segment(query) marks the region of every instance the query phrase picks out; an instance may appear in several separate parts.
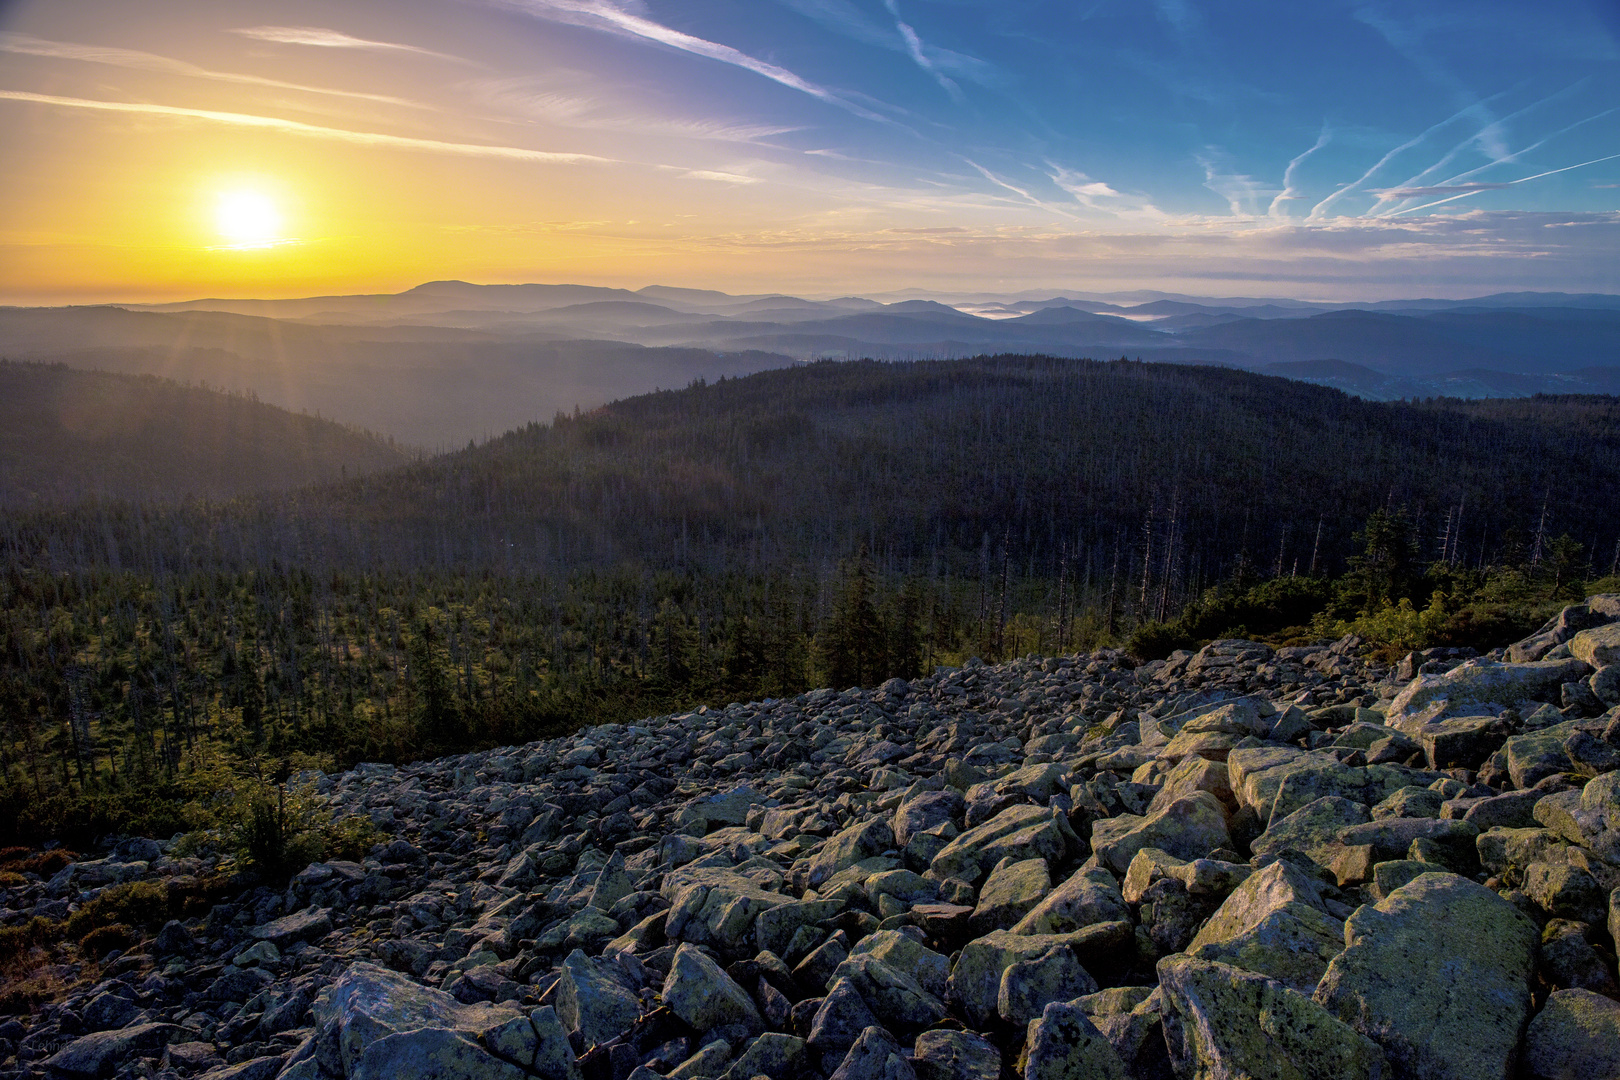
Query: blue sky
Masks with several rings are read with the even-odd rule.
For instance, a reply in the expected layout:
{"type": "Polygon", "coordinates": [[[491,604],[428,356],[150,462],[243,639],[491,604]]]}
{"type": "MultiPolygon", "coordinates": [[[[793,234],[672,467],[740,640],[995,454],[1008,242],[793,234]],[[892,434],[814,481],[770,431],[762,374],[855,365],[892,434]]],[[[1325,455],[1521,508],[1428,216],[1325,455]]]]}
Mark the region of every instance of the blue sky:
{"type": "Polygon", "coordinates": [[[939,0],[337,0],[320,3],[34,1],[0,6],[0,138],[17,163],[0,185],[0,254],[38,283],[42,268],[104,255],[121,270],[83,277],[82,291],[183,291],[217,279],[266,291],[294,291],[350,276],[356,288],[402,286],[422,277],[783,288],[806,292],[1139,287],[1348,298],[1528,289],[1620,290],[1620,6],[1610,0],[1469,3],[939,0]],[[288,213],[284,250],[249,262],[183,254],[199,244],[180,226],[216,178],[242,175],[272,191],[288,213]],[[176,162],[207,178],[187,187],[176,162]]]}

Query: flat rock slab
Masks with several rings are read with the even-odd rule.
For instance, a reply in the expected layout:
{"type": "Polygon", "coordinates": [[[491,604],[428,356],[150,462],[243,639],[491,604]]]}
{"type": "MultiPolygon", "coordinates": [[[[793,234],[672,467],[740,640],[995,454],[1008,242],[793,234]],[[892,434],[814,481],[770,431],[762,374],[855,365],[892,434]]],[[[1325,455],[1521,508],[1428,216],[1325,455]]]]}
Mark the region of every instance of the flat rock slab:
{"type": "Polygon", "coordinates": [[[1418,1080],[1504,1080],[1508,1077],[1531,1004],[1529,986],[1539,934],[1534,923],[1508,901],[1473,881],[1448,873],[1426,873],[1376,903],[1359,908],[1346,923],[1347,948],[1332,961],[1314,996],[1331,1013],[1381,1044],[1400,1075],[1418,1080]]]}
{"type": "Polygon", "coordinates": [[[270,942],[280,950],[300,941],[316,941],[330,933],[334,926],[328,909],[311,907],[273,920],[252,929],[251,933],[256,939],[270,942]]]}

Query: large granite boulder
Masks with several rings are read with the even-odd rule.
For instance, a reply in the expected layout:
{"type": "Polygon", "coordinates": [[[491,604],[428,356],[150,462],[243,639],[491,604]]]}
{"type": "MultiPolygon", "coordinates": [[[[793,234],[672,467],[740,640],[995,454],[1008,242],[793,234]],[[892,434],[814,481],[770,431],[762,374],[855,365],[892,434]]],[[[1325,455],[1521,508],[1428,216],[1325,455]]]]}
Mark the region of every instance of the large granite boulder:
{"type": "Polygon", "coordinates": [[[1508,901],[1475,882],[1449,872],[1422,875],[1377,903],[1359,908],[1346,923],[1346,949],[1332,960],[1314,996],[1328,1011],[1380,1043],[1401,1075],[1418,1080],[1507,1080],[1531,1006],[1529,983],[1539,936],[1536,925],[1508,901]]]}

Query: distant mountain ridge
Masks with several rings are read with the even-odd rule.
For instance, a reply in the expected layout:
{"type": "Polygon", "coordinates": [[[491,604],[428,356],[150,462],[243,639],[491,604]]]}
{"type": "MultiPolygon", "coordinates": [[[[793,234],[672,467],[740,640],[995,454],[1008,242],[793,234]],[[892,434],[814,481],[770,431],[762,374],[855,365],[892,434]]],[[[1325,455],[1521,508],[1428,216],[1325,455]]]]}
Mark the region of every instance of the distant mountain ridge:
{"type": "Polygon", "coordinates": [[[322,412],[421,445],[448,446],[652,390],[820,359],[943,359],[1003,353],[1224,365],[1321,381],[1361,396],[1508,396],[1545,392],[1614,392],[1620,361],[1620,295],[1509,292],[1460,300],[1420,299],[1345,305],[1267,297],[1203,298],[1152,292],[1093,294],[1056,291],[1015,295],[802,298],[773,292],[743,295],[659,285],[634,289],[561,283],[482,285],[449,280],[425,283],[400,293],[275,300],[206,299],[171,304],[0,310],[0,356],[217,383],[288,407],[322,412]],[[1372,376],[1310,365],[1348,364],[1372,376]]]}
{"type": "Polygon", "coordinates": [[[315,416],[295,414],[255,400],[151,377],[74,370],[65,366],[0,362],[0,506],[13,507],[68,504],[91,498],[167,502],[195,496],[218,499],[292,488],[389,469],[413,460],[407,448],[315,416]]]}

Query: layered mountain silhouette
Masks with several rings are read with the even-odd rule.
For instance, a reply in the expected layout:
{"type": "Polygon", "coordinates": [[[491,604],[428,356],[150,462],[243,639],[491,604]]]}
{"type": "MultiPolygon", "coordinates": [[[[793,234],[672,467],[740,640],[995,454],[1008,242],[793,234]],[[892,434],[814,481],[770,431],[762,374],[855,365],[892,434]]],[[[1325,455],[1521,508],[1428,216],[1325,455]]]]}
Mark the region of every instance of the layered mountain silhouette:
{"type": "Polygon", "coordinates": [[[571,284],[482,285],[442,280],[390,295],[329,296],[287,300],[209,299],[162,305],[0,309],[0,356],[164,377],[256,394],[269,403],[335,417],[422,446],[445,447],[638,393],[821,359],[940,359],[994,353],[1025,353],[1077,358],[1119,357],[1246,368],[1329,385],[1369,398],[1445,396],[1483,397],[1620,390],[1620,296],[1514,292],[1459,301],[1428,299],[1339,306],[1274,298],[1200,298],[1157,293],[928,297],[895,295],[817,300],[772,293],[745,295],[663,286],[631,290],[571,284]]]}

